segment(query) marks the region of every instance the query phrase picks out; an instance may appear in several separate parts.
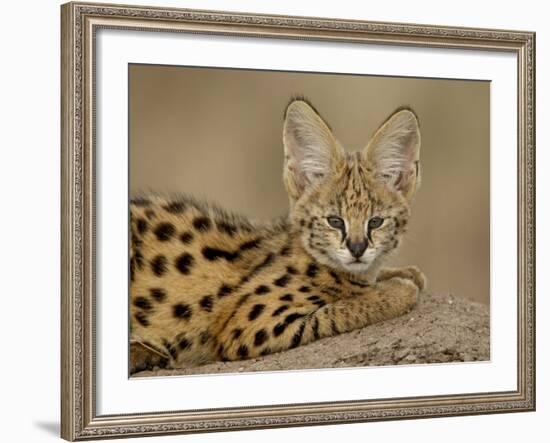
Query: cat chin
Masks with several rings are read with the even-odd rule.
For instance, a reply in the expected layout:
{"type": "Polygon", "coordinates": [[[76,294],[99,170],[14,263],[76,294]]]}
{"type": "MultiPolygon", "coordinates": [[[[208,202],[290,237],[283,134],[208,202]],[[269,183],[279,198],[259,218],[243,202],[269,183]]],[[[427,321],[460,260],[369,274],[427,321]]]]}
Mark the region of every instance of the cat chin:
{"type": "Polygon", "coordinates": [[[365,274],[369,271],[371,267],[371,263],[365,263],[362,262],[358,263],[346,263],[348,264],[341,263],[340,265],[342,270],[343,270],[349,273],[356,274],[365,274]]]}
{"type": "Polygon", "coordinates": [[[377,259],[367,261],[367,263],[363,262],[356,263],[352,262],[344,262],[337,257],[335,257],[328,255],[324,255],[320,254],[313,250],[309,250],[310,254],[320,263],[329,267],[337,271],[344,272],[355,275],[360,276],[364,276],[369,273],[372,268],[373,263],[375,263],[377,259]]]}
{"type": "Polygon", "coordinates": [[[337,258],[338,259],[333,259],[334,263],[331,266],[337,270],[356,275],[364,275],[368,273],[371,269],[373,264],[376,260],[370,260],[367,262],[363,261],[359,262],[343,261],[337,258]]]}

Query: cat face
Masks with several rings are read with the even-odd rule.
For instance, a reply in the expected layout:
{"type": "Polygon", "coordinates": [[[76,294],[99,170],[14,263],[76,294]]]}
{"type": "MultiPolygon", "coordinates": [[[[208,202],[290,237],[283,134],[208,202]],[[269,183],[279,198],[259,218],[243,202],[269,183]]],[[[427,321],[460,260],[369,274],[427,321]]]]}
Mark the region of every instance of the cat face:
{"type": "Polygon", "coordinates": [[[300,230],[302,242],[307,251],[321,263],[343,271],[354,273],[365,273],[379,259],[397,247],[406,227],[409,216],[409,205],[405,198],[399,193],[380,183],[364,167],[357,156],[349,156],[339,170],[310,192],[305,193],[293,206],[292,217],[300,230]]]}
{"type": "Polygon", "coordinates": [[[321,263],[342,271],[359,274],[365,273],[384,256],[397,247],[408,223],[410,213],[409,204],[419,183],[418,159],[420,143],[420,135],[416,117],[410,110],[402,110],[395,113],[381,126],[363,151],[346,154],[318,113],[303,100],[295,100],[287,108],[284,133],[285,155],[284,177],[291,204],[291,218],[300,235],[304,248],[321,263]]]}

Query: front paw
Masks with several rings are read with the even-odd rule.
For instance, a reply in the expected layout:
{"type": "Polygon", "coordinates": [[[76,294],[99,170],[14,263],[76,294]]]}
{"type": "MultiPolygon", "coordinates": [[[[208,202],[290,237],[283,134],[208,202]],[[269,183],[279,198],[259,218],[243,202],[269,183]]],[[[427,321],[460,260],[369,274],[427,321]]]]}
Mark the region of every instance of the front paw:
{"type": "Polygon", "coordinates": [[[412,278],[408,278],[395,276],[394,277],[378,282],[376,286],[380,291],[382,296],[386,298],[394,312],[392,317],[405,314],[411,310],[416,304],[418,300],[418,296],[420,292],[419,288],[412,278]]]}
{"type": "Polygon", "coordinates": [[[424,291],[427,286],[427,279],[422,271],[416,266],[409,266],[401,268],[389,268],[381,270],[378,276],[377,281],[383,281],[388,280],[394,278],[400,278],[408,280],[415,284],[419,291],[420,292],[424,291]]]}
{"type": "Polygon", "coordinates": [[[404,277],[413,281],[420,291],[424,291],[427,286],[427,279],[423,272],[416,266],[409,266],[401,269],[404,273],[404,277]]]}

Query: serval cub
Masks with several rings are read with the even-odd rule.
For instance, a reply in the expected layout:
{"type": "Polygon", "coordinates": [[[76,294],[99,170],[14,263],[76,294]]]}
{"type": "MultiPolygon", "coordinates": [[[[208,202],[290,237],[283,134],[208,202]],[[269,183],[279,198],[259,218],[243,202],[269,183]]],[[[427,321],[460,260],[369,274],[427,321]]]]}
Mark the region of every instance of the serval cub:
{"type": "Polygon", "coordinates": [[[385,121],[362,151],[346,153],[318,113],[304,98],[292,100],[286,109],[283,134],[285,159],[284,181],[290,200],[290,214],[281,220],[260,224],[188,198],[142,197],[131,201],[131,334],[130,373],[153,367],[183,368],[212,361],[245,359],[282,351],[402,315],[412,308],[425,285],[425,278],[418,268],[380,269],[383,259],[399,245],[410,215],[410,202],[420,182],[419,167],[420,132],[416,115],[409,109],[398,110],[385,121]]]}

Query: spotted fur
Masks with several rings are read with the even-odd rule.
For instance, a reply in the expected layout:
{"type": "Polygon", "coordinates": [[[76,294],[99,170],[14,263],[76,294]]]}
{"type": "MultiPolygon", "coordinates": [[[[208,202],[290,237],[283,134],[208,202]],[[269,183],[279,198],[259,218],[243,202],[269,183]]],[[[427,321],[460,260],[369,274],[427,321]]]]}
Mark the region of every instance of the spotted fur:
{"type": "Polygon", "coordinates": [[[244,359],[286,350],[404,314],[414,306],[419,292],[425,287],[425,278],[417,268],[379,269],[384,257],[397,248],[406,229],[410,214],[410,202],[419,183],[419,158],[420,136],[416,115],[410,110],[399,110],[386,120],[363,151],[346,154],[318,113],[303,99],[292,100],[286,111],[283,137],[285,150],[284,180],[290,200],[289,216],[267,223],[254,222],[187,197],[141,196],[130,203],[131,236],[130,261],[131,289],[131,372],[158,365],[175,368],[204,364],[211,361],[244,359]]]}

